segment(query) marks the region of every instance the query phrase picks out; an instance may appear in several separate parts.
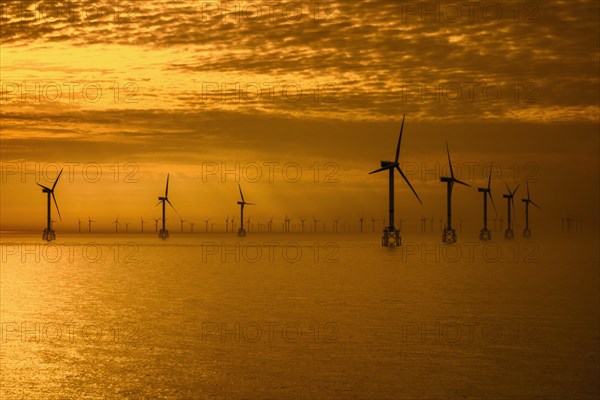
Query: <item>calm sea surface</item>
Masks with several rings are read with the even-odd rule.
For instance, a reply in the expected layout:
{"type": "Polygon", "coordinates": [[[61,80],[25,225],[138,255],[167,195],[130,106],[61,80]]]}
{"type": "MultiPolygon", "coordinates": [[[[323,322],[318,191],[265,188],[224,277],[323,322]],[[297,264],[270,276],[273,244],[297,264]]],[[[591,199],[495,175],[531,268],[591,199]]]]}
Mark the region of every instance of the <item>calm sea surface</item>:
{"type": "Polygon", "coordinates": [[[459,245],[443,246],[438,235],[404,234],[402,248],[381,248],[378,234],[250,234],[242,240],[226,234],[176,235],[163,242],[153,235],[58,235],[56,242],[46,246],[37,235],[3,234],[0,290],[2,334],[0,349],[0,399],[95,399],[100,398],[219,399],[595,399],[599,397],[600,285],[598,237],[568,235],[512,241],[499,240],[485,244],[461,235],[459,245]]]}

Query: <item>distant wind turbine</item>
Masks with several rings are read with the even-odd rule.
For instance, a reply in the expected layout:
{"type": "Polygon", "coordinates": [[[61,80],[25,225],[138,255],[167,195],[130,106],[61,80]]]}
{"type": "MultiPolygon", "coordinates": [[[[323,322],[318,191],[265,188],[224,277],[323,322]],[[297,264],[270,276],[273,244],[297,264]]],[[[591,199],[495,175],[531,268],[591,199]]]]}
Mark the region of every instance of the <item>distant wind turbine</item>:
{"type": "Polygon", "coordinates": [[[447,153],[451,177],[441,177],[439,181],[447,183],[447,222],[443,232],[442,238],[442,242],[447,243],[455,243],[457,239],[456,230],[452,228],[452,191],[454,183],[458,183],[465,186],[470,187],[470,185],[455,178],[453,171],[449,150],[448,143],[446,142],[447,153]]]}
{"type": "Polygon", "coordinates": [[[164,198],[163,196],[158,197],[159,202],[156,205],[162,204],[162,228],[159,234],[159,238],[164,239],[168,238],[169,236],[168,230],[166,228],[166,210],[165,203],[168,203],[173,210],[178,214],[177,210],[173,206],[168,198],[169,180],[169,173],[167,176],[165,192],[164,198]]]}
{"type": "Polygon", "coordinates": [[[254,205],[256,204],[245,202],[245,201],[242,190],[240,185],[238,183],[239,193],[240,191],[241,200],[236,203],[240,205],[241,216],[240,221],[240,228],[238,231],[238,236],[244,236],[246,235],[246,231],[244,229],[244,207],[247,205],[254,205]]]}
{"type": "Polygon", "coordinates": [[[338,224],[340,219],[338,216],[338,218],[333,220],[334,228],[334,232],[338,233],[338,224]]]}
{"type": "Polygon", "coordinates": [[[502,196],[507,199],[508,214],[507,223],[507,228],[504,233],[504,237],[507,239],[514,239],[514,232],[512,228],[511,217],[511,213],[514,217],[515,210],[514,203],[514,196],[518,189],[520,185],[517,185],[514,191],[511,191],[507,183],[506,186],[509,193],[502,196]],[[511,211],[511,205],[512,207],[512,214],[511,211]]]}
{"type": "Polygon", "coordinates": [[[531,237],[531,231],[529,228],[529,205],[531,204],[539,209],[541,209],[541,207],[531,200],[530,195],[529,187],[527,181],[527,198],[522,200],[525,204],[525,227],[523,235],[526,239],[531,237]]]}
{"type": "Polygon", "coordinates": [[[487,224],[487,202],[488,196],[491,201],[495,212],[497,215],[497,211],[493,199],[491,192],[491,184],[492,168],[492,164],[490,164],[490,172],[488,180],[488,184],[486,188],[478,188],[478,191],[483,193],[483,227],[480,231],[479,239],[484,241],[491,240],[492,236],[487,224]]]}

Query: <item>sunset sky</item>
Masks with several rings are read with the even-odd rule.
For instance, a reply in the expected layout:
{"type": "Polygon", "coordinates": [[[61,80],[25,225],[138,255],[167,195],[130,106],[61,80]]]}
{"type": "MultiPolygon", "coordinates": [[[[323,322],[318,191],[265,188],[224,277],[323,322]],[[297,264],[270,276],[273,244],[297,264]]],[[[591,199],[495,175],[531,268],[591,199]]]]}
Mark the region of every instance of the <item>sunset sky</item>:
{"type": "MultiPolygon", "coordinates": [[[[392,160],[403,113],[406,117],[400,160],[424,206],[419,205],[404,182],[396,181],[396,216],[416,222],[420,216],[440,218],[445,212],[445,186],[438,179],[448,171],[444,143],[448,141],[457,174],[475,188],[456,187],[454,195],[455,215],[479,227],[482,199],[475,186],[485,186],[490,161],[495,164],[492,192],[499,213],[506,217],[505,184],[519,184],[517,222],[522,224],[524,185],[529,179],[533,198],[543,209],[531,215],[538,225],[549,224],[560,229],[560,216],[571,215],[598,220],[600,164],[599,105],[600,38],[598,1],[477,2],[470,6],[459,2],[349,1],[337,2],[214,2],[187,0],[125,1],[2,1],[0,80],[2,182],[0,200],[0,230],[43,229],[45,222],[45,196],[35,182],[50,186],[59,168],[66,168],[55,192],[63,218],[57,229],[75,230],[78,218],[93,217],[96,230],[112,231],[116,216],[138,229],[140,216],[149,221],[159,216],[157,197],[163,194],[167,172],[171,178],[169,197],[181,216],[201,229],[202,220],[210,217],[221,230],[226,216],[239,216],[237,182],[241,183],[247,201],[258,204],[248,211],[252,220],[295,218],[341,219],[357,227],[359,217],[382,219],[387,213],[387,174],[368,175],[383,160],[392,160]]],[[[178,230],[179,218],[171,212],[168,228],[178,230]]]]}

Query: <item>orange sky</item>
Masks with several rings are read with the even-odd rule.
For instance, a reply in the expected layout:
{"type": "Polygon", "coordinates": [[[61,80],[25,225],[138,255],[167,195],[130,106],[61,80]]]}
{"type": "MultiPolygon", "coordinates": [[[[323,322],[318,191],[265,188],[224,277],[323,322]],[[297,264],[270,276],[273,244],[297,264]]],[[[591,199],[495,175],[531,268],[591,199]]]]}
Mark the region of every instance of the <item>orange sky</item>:
{"type": "MultiPolygon", "coordinates": [[[[421,207],[403,183],[396,181],[397,218],[442,217],[445,205],[445,186],[437,181],[441,172],[447,172],[444,141],[448,141],[461,178],[474,185],[484,185],[488,162],[496,165],[493,191],[498,212],[506,214],[501,195],[507,182],[512,186],[530,180],[533,199],[544,207],[531,218],[554,220],[568,214],[598,220],[599,186],[599,48],[598,2],[482,2],[472,8],[445,2],[413,2],[376,1],[251,3],[180,0],[122,2],[108,1],[2,1],[0,81],[2,181],[0,199],[0,230],[43,228],[45,215],[45,198],[35,183],[50,184],[59,166],[66,169],[56,192],[64,221],[56,226],[71,231],[90,214],[100,230],[111,231],[116,216],[132,224],[160,216],[156,198],[163,190],[167,172],[171,174],[170,198],[184,219],[200,224],[207,217],[222,224],[226,216],[238,215],[236,181],[241,182],[248,201],[259,204],[248,212],[253,219],[313,217],[329,220],[339,217],[356,227],[359,216],[382,218],[388,208],[386,175],[367,175],[381,160],[392,159],[402,114],[407,114],[400,161],[425,205],[421,207]],[[434,14],[421,13],[425,3],[434,14]]],[[[455,215],[479,225],[482,196],[474,189],[455,189],[455,215]]],[[[178,226],[176,215],[168,223],[178,226]]]]}

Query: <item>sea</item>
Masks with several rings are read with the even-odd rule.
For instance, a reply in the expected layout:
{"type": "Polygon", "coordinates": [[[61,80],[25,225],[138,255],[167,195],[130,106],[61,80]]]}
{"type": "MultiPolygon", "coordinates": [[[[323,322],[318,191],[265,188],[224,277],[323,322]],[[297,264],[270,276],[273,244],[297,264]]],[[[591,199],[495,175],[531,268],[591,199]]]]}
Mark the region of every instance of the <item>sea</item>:
{"type": "Polygon", "coordinates": [[[493,241],[479,242],[476,232],[460,233],[457,244],[444,245],[438,233],[404,233],[401,247],[382,247],[380,233],[250,233],[244,238],[222,233],[173,234],[165,241],[153,234],[57,234],[57,241],[45,243],[39,234],[4,233],[1,237],[0,302],[0,399],[510,399],[600,399],[600,258],[598,234],[536,233],[529,239],[506,240],[496,233],[493,241]]]}

